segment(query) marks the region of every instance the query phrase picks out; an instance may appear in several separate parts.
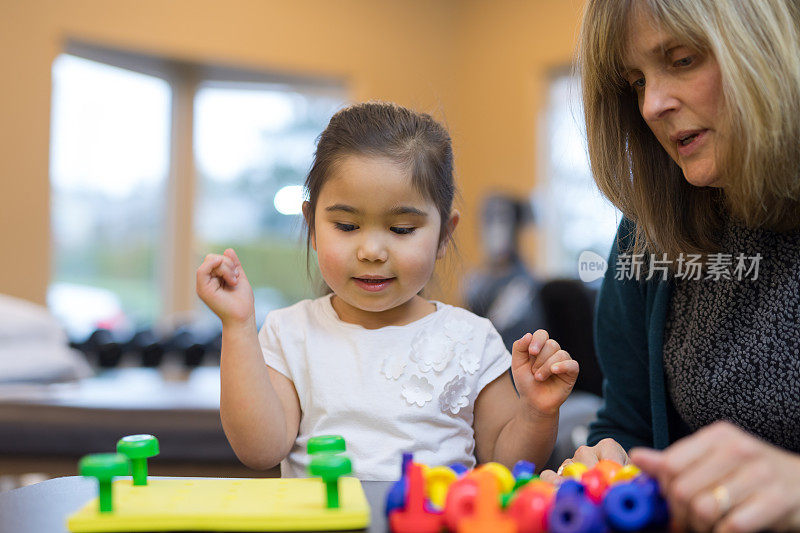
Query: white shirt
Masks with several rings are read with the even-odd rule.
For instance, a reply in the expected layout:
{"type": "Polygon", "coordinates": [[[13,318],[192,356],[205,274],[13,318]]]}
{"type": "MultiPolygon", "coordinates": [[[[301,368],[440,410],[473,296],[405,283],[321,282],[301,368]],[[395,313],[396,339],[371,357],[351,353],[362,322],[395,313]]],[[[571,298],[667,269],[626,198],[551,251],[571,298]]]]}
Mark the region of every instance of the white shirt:
{"type": "Polygon", "coordinates": [[[356,477],[367,480],[393,480],[399,478],[402,451],[413,451],[416,461],[431,465],[459,462],[470,468],[475,465],[473,419],[474,403],[479,391],[510,368],[511,356],[491,323],[463,309],[435,301],[436,311],[410,324],[372,329],[341,321],[332,306],[330,295],[314,300],[304,300],[292,306],[269,313],[258,336],[266,363],[292,381],[297,392],[302,413],[298,436],[288,456],[281,464],[282,477],[306,477],[309,462],[306,446],[310,437],[335,434],[344,436],[356,477]]]}

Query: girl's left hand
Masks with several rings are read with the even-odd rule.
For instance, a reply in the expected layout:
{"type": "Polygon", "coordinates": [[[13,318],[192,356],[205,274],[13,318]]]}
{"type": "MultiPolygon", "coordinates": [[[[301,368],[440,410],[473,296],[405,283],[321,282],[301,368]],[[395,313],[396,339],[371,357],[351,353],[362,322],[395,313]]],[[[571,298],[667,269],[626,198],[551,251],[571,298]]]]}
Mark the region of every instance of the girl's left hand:
{"type": "Polygon", "coordinates": [[[633,463],[658,480],[669,504],[674,528],[679,531],[690,528],[696,531],[733,532],[745,532],[765,530],[800,530],[800,456],[778,448],[758,439],[728,422],[716,422],[679,441],[662,451],[641,448],[632,450],[630,456],[633,463]]]}
{"type": "Polygon", "coordinates": [[[528,333],[513,344],[512,351],[512,373],[520,397],[534,412],[543,416],[551,416],[555,415],[572,390],[577,378],[579,370],[579,363],[572,359],[566,351],[562,350],[557,342],[549,337],[547,331],[539,329],[534,334],[528,333]]]}

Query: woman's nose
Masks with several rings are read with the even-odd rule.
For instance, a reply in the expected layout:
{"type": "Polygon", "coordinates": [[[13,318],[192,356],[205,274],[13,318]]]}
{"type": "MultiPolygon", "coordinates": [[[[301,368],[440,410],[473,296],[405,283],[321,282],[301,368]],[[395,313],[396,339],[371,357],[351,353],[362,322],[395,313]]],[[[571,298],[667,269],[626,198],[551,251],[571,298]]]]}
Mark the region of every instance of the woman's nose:
{"type": "Polygon", "coordinates": [[[681,100],[677,99],[676,88],[673,84],[665,80],[655,79],[656,80],[648,79],[644,92],[641,108],[642,117],[649,123],[665,117],[669,112],[677,109],[681,100]]]}
{"type": "Polygon", "coordinates": [[[380,262],[385,262],[388,258],[388,251],[385,245],[383,238],[370,232],[365,232],[364,238],[360,243],[358,248],[357,255],[359,261],[380,262]]]}

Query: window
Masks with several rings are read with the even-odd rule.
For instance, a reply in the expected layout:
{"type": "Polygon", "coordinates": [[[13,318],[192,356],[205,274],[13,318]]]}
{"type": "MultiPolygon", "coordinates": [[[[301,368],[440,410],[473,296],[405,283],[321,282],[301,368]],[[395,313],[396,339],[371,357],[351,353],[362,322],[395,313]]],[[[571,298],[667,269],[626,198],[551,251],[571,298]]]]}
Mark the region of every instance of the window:
{"type": "Polygon", "coordinates": [[[169,124],[171,93],[167,82],[158,78],[70,55],[60,55],[53,64],[52,115],[50,170],[51,182],[51,218],[53,245],[52,279],[47,299],[52,310],[68,327],[69,334],[80,338],[96,327],[127,328],[131,323],[152,321],[160,314],[160,306],[157,261],[158,240],[165,207],[163,201],[169,163],[169,124]]]}
{"type": "Polygon", "coordinates": [[[51,160],[53,265],[47,304],[62,321],[73,339],[81,340],[98,327],[128,330],[147,326],[174,313],[196,308],[193,272],[205,254],[233,246],[239,252],[255,290],[258,315],[313,294],[306,273],[300,209],[303,181],[312,161],[316,139],[332,115],[346,101],[340,82],[280,77],[228,68],[183,63],[74,44],[53,63],[51,160]]]}
{"type": "Polygon", "coordinates": [[[573,75],[560,75],[552,81],[549,92],[544,141],[545,180],[535,196],[535,201],[544,236],[548,276],[578,277],[578,257],[584,251],[592,251],[606,259],[620,218],[618,210],[601,195],[591,176],[586,143],[586,133],[580,96],[580,79],[573,75]]]}
{"type": "Polygon", "coordinates": [[[301,93],[280,85],[248,84],[208,84],[198,90],[195,100],[195,146],[198,181],[194,226],[198,264],[207,252],[221,253],[227,246],[233,246],[245,267],[255,294],[258,321],[270,310],[314,295],[307,276],[304,238],[301,234],[302,223],[301,206],[303,199],[302,186],[312,161],[316,140],[334,112],[342,105],[342,95],[301,93]]]}

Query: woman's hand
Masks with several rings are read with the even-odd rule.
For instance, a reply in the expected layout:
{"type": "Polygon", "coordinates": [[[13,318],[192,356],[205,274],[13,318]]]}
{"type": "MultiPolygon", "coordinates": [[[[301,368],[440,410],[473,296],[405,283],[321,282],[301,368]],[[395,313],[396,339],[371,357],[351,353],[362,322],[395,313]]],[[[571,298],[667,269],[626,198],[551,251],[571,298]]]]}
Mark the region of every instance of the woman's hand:
{"type": "Polygon", "coordinates": [[[590,468],[596,464],[599,460],[609,460],[625,465],[630,462],[627,454],[620,444],[610,438],[602,439],[596,446],[581,446],[577,449],[573,458],[564,460],[557,473],[551,470],[543,471],[540,476],[542,480],[554,484],[559,484],[564,480],[559,475],[565,466],[574,462],[578,462],[583,464],[590,468]]]}
{"type": "Polygon", "coordinates": [[[566,351],[562,350],[557,342],[549,337],[545,330],[538,330],[533,334],[528,333],[514,343],[512,350],[512,371],[515,383],[520,396],[530,411],[539,416],[552,416],[558,413],[559,408],[569,395],[576,381],[579,370],[579,363],[572,359],[566,351]]]}
{"type": "Polygon", "coordinates": [[[254,302],[253,292],[243,268],[234,250],[229,248],[225,250],[224,255],[214,254],[208,254],[196,272],[196,291],[198,295],[206,304],[223,321],[223,326],[233,323],[243,324],[255,319],[254,302]]]}
{"type": "Polygon", "coordinates": [[[800,530],[800,456],[791,453],[766,443],[727,422],[716,422],[675,443],[664,451],[639,448],[631,451],[631,460],[645,472],[658,479],[670,507],[673,523],[678,530],[691,528],[697,531],[742,532],[765,530],[800,530]]]}

